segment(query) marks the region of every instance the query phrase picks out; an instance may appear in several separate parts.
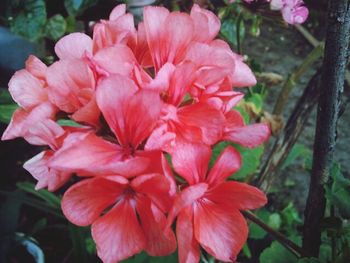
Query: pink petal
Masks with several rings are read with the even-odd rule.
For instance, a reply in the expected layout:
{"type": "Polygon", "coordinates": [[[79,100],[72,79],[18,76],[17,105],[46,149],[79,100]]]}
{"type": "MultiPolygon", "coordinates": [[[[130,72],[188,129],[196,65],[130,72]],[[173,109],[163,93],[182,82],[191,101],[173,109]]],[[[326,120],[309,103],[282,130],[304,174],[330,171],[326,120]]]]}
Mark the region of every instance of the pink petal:
{"type": "Polygon", "coordinates": [[[131,187],[137,192],[145,195],[164,212],[168,212],[173,202],[173,198],[169,194],[170,190],[170,186],[168,181],[166,177],[160,174],[147,174],[145,175],[140,175],[135,178],[131,183],[131,187]]]}
{"type": "Polygon", "coordinates": [[[25,162],[23,166],[25,170],[26,170],[38,181],[35,188],[37,190],[42,189],[47,187],[49,191],[55,191],[65,184],[71,177],[70,173],[61,172],[53,169],[50,169],[47,164],[53,153],[52,151],[43,151],[29,160],[25,162]]]}
{"type": "Polygon", "coordinates": [[[241,167],[242,162],[240,154],[237,150],[230,146],[229,146],[224,149],[224,150],[219,156],[216,161],[209,173],[207,179],[208,184],[212,185],[213,186],[225,181],[225,179],[240,169],[241,167]]]}
{"type": "Polygon", "coordinates": [[[95,88],[95,81],[93,73],[89,67],[82,60],[76,59],[70,60],[61,60],[56,62],[49,67],[47,71],[47,76],[49,95],[50,101],[62,110],[69,113],[75,112],[89,102],[95,88]],[[90,97],[86,95],[90,93],[90,97]]]}
{"type": "Polygon", "coordinates": [[[65,36],[58,41],[55,46],[55,52],[60,59],[72,59],[76,58],[79,59],[83,57],[83,56],[86,52],[90,54],[92,53],[92,40],[88,35],[81,33],[76,32],[78,33],[72,33],[65,36]]]}
{"type": "Polygon", "coordinates": [[[200,198],[204,195],[208,188],[208,185],[205,183],[197,183],[199,184],[192,185],[186,188],[181,192],[179,193],[175,199],[173,206],[169,213],[167,221],[167,227],[170,227],[177,215],[184,209],[193,205],[196,200],[200,198]]]}
{"type": "Polygon", "coordinates": [[[187,181],[190,185],[204,181],[207,171],[211,155],[211,148],[203,144],[195,144],[178,141],[176,145],[176,150],[171,154],[172,160],[173,165],[176,172],[187,181]]]}
{"type": "Polygon", "coordinates": [[[126,4],[120,4],[116,6],[111,12],[109,18],[109,20],[115,20],[126,13],[126,4]]]}
{"type": "Polygon", "coordinates": [[[187,126],[192,126],[200,128],[202,132],[202,141],[206,144],[211,145],[215,143],[222,137],[225,121],[225,117],[221,111],[211,107],[207,104],[203,103],[196,103],[191,105],[183,107],[178,110],[178,117],[181,123],[187,126]]]}
{"type": "Polygon", "coordinates": [[[120,146],[109,142],[93,134],[89,134],[75,139],[74,141],[70,140],[71,135],[67,136],[62,148],[57,151],[49,164],[53,168],[63,171],[79,173],[77,174],[81,175],[122,175],[127,177],[131,177],[141,173],[148,167],[150,160],[145,157],[133,157],[126,155],[120,146]]]}
{"type": "Polygon", "coordinates": [[[162,211],[157,208],[148,198],[139,198],[137,201],[137,210],[146,239],[146,244],[145,251],[151,256],[164,256],[168,255],[172,253],[176,250],[176,240],[173,231],[169,229],[165,230],[166,218],[162,211]]]}
{"type": "Polygon", "coordinates": [[[214,39],[218,33],[219,33],[221,24],[219,18],[213,13],[212,12],[205,9],[200,8],[200,6],[196,4],[194,4],[191,10],[191,17],[194,22],[194,30],[195,32],[194,41],[203,42],[208,42],[214,39]]]}
{"type": "Polygon", "coordinates": [[[125,200],[119,202],[113,209],[92,224],[92,237],[96,243],[98,255],[104,263],[113,263],[121,261],[138,253],[146,247],[146,239],[142,229],[139,223],[134,209],[129,200],[125,200]]]}
{"type": "Polygon", "coordinates": [[[86,226],[91,224],[98,219],[101,213],[109,206],[115,203],[124,190],[128,180],[123,184],[110,180],[106,177],[102,178],[98,177],[91,179],[86,179],[75,184],[66,191],[62,200],[62,210],[67,219],[73,223],[80,226],[86,226]]]}
{"type": "Polygon", "coordinates": [[[256,85],[257,81],[253,73],[249,67],[243,62],[241,60],[237,59],[235,68],[233,75],[231,76],[232,80],[232,85],[235,87],[247,87],[256,85]]]}
{"type": "Polygon", "coordinates": [[[259,208],[263,206],[267,203],[267,199],[265,194],[257,188],[244,183],[241,183],[232,181],[228,181],[219,185],[206,194],[206,197],[214,202],[214,203],[234,208],[234,209],[245,210],[255,209],[259,208]]]}
{"type": "Polygon", "coordinates": [[[46,73],[47,67],[42,61],[35,56],[34,55],[30,55],[26,61],[25,63],[25,67],[27,71],[35,77],[41,80],[45,81],[46,77],[46,73]]]}
{"type": "Polygon", "coordinates": [[[134,51],[135,56],[140,65],[146,68],[152,67],[153,65],[152,56],[151,58],[150,50],[148,46],[145,28],[143,22],[138,23],[137,38],[137,45],[134,51]]]}
{"type": "Polygon", "coordinates": [[[270,134],[270,129],[268,125],[264,123],[259,123],[257,124],[253,124],[229,129],[229,130],[225,131],[225,133],[223,137],[224,140],[227,140],[232,142],[237,143],[245,147],[252,148],[256,147],[260,145],[266,141],[269,138],[270,134]]]}
{"type": "Polygon", "coordinates": [[[110,47],[102,49],[96,53],[96,54],[93,58],[93,60],[96,64],[98,66],[98,70],[102,70],[107,72],[109,74],[120,74],[124,76],[129,76],[132,71],[134,67],[134,63],[136,63],[136,60],[131,50],[127,46],[121,45],[110,47]]]}
{"type": "Polygon", "coordinates": [[[172,75],[176,68],[173,64],[169,63],[165,63],[160,69],[157,74],[155,78],[148,83],[144,84],[142,88],[153,90],[161,92],[162,91],[167,91],[169,87],[170,83],[170,78],[171,80],[172,75]]]}
{"type": "Polygon", "coordinates": [[[240,213],[236,210],[229,210],[225,207],[219,206],[213,203],[206,202],[201,202],[196,205],[194,209],[194,230],[196,239],[206,251],[220,261],[229,262],[234,262],[239,252],[242,248],[248,237],[248,229],[246,221],[240,213]]]}
{"type": "Polygon", "coordinates": [[[178,244],[178,251],[179,263],[195,263],[199,262],[200,258],[200,249],[199,244],[195,238],[194,234],[193,217],[193,213],[192,208],[187,208],[182,210],[179,214],[177,218],[176,229],[176,233],[178,244]]]}
{"type": "Polygon", "coordinates": [[[15,73],[12,77],[9,83],[9,91],[16,102],[22,107],[26,109],[30,109],[32,107],[36,106],[41,103],[46,102],[48,99],[47,95],[47,91],[44,87],[44,83],[35,77],[26,70],[20,70],[15,73]]]}
{"type": "Polygon", "coordinates": [[[97,127],[100,125],[99,116],[100,118],[100,111],[97,105],[95,98],[92,98],[86,105],[82,107],[74,113],[71,117],[71,118],[77,122],[84,123],[86,123],[94,126],[97,127]]]}

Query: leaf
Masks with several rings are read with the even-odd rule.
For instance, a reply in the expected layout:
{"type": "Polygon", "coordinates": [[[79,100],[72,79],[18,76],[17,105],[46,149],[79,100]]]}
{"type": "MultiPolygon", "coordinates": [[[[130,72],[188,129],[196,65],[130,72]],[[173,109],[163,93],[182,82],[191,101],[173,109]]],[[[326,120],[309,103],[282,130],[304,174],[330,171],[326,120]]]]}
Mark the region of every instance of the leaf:
{"type": "Polygon", "coordinates": [[[9,93],[8,89],[2,88],[0,88],[0,104],[14,104],[14,102],[12,98],[10,93],[9,93]]]}
{"type": "Polygon", "coordinates": [[[176,263],[178,262],[178,258],[177,253],[174,253],[168,256],[158,257],[152,257],[148,255],[144,252],[142,252],[124,261],[121,262],[124,263],[164,263],[162,262],[171,263],[176,263]]]}
{"type": "Polygon", "coordinates": [[[321,261],[316,258],[303,258],[301,259],[300,259],[296,262],[299,263],[321,263],[321,261]]]}
{"type": "MultiPolygon", "coordinates": [[[[253,223],[250,223],[249,226],[249,238],[256,239],[263,239],[266,235],[267,234],[265,230],[264,230],[259,226],[253,223]]],[[[261,221],[266,222],[267,222],[270,215],[270,214],[266,209],[262,208],[263,209],[259,209],[255,214],[261,221]]]]}
{"type": "Polygon", "coordinates": [[[46,218],[42,218],[36,222],[33,226],[31,232],[30,230],[30,235],[34,235],[38,232],[39,232],[45,228],[46,228],[47,224],[47,220],[46,218]]]}
{"type": "Polygon", "coordinates": [[[293,162],[299,158],[304,158],[305,161],[310,155],[311,157],[312,153],[311,150],[304,145],[302,144],[297,144],[299,143],[295,144],[290,152],[287,157],[282,166],[282,169],[284,169],[291,165],[293,162]]]}
{"type": "Polygon", "coordinates": [[[282,224],[283,228],[284,229],[289,233],[294,233],[298,230],[296,230],[296,226],[302,223],[302,221],[299,214],[294,205],[292,202],[288,202],[290,203],[281,211],[282,224]]]}
{"type": "Polygon", "coordinates": [[[15,14],[13,19],[10,23],[10,27],[11,31],[26,38],[31,41],[35,41],[39,40],[42,36],[43,31],[46,21],[46,15],[47,17],[45,2],[44,0],[27,0],[25,1],[20,1],[18,8],[21,10],[19,13],[15,14]]]}
{"type": "MultiPolygon", "coordinates": [[[[89,262],[89,257],[88,250],[86,247],[86,243],[88,238],[91,238],[90,229],[89,227],[79,227],[69,223],[68,227],[70,236],[73,246],[73,252],[74,262],[89,262]]],[[[91,250],[91,248],[88,249],[91,250]]]]}
{"type": "Polygon", "coordinates": [[[67,11],[69,15],[73,16],[77,16],[82,14],[86,9],[94,5],[99,1],[97,0],[64,0],[64,4],[67,11]]]}
{"type": "Polygon", "coordinates": [[[46,25],[45,30],[45,35],[49,38],[53,40],[57,40],[61,37],[63,36],[66,31],[67,27],[67,25],[66,21],[62,15],[58,14],[49,19],[46,25]]]}
{"type": "Polygon", "coordinates": [[[248,176],[253,174],[256,172],[260,165],[261,156],[262,156],[264,150],[264,146],[262,145],[258,147],[250,149],[251,148],[245,148],[239,145],[235,145],[235,147],[240,153],[242,157],[242,165],[239,171],[235,173],[232,177],[232,179],[239,180],[244,180],[248,176]]]}
{"type": "Polygon", "coordinates": [[[326,187],[326,196],[330,203],[334,205],[338,210],[340,215],[345,219],[350,219],[350,202],[349,204],[350,196],[350,180],[344,177],[341,173],[340,165],[338,164],[334,164],[330,172],[330,175],[333,180],[331,187],[326,187]]]}
{"type": "Polygon", "coordinates": [[[281,226],[282,220],[281,221],[281,216],[277,213],[271,213],[273,214],[269,215],[268,221],[268,225],[272,228],[276,230],[279,230],[281,226]]]}
{"type": "Polygon", "coordinates": [[[6,123],[6,124],[10,123],[12,116],[15,111],[18,107],[18,105],[16,104],[6,104],[2,105],[1,103],[0,108],[0,122],[6,123]]]}
{"type": "Polygon", "coordinates": [[[238,46],[237,45],[237,23],[240,23],[240,30],[239,28],[240,34],[240,41],[241,43],[244,38],[245,34],[245,26],[243,21],[236,18],[230,17],[228,19],[224,19],[221,26],[221,33],[228,42],[232,45],[238,46]]]}
{"type": "Polygon", "coordinates": [[[16,185],[18,188],[26,192],[38,197],[48,203],[52,207],[60,210],[60,206],[61,202],[60,198],[59,198],[54,194],[44,189],[39,190],[35,190],[35,186],[33,183],[27,182],[18,182],[16,185]]]}
{"type": "Polygon", "coordinates": [[[83,126],[74,121],[69,119],[61,119],[57,121],[58,124],[62,126],[77,127],[81,127],[83,126]]]}
{"type": "Polygon", "coordinates": [[[260,255],[259,259],[261,263],[281,263],[283,260],[283,263],[297,263],[298,261],[296,256],[279,243],[277,241],[273,241],[270,246],[270,247],[266,248],[260,255]]]}

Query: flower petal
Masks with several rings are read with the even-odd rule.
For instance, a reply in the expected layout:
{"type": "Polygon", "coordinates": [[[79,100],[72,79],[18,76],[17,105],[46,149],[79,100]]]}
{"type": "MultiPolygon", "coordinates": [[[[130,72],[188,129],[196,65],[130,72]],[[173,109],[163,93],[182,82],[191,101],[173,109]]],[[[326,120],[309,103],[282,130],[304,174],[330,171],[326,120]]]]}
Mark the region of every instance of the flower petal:
{"type": "Polygon", "coordinates": [[[35,188],[37,190],[42,189],[47,187],[49,191],[55,191],[67,182],[71,177],[71,173],[61,172],[54,169],[50,169],[48,166],[48,162],[52,155],[53,155],[53,151],[43,151],[29,160],[24,163],[23,168],[26,170],[38,181],[35,188]]]}
{"type": "Polygon", "coordinates": [[[267,199],[264,193],[257,188],[244,183],[234,182],[235,181],[230,181],[219,185],[207,193],[206,197],[211,200],[215,203],[220,204],[237,209],[242,210],[256,209],[262,207],[267,203],[267,199]]]}
{"type": "Polygon", "coordinates": [[[193,218],[193,214],[192,207],[185,209],[181,211],[177,217],[176,229],[176,233],[178,244],[178,251],[179,263],[195,263],[199,262],[200,258],[200,248],[199,244],[195,238],[194,233],[193,218]]]}
{"type": "Polygon", "coordinates": [[[35,77],[41,80],[45,81],[46,77],[46,73],[47,67],[42,61],[35,56],[34,55],[30,55],[26,61],[25,63],[25,67],[27,71],[35,77]]]}
{"type": "Polygon", "coordinates": [[[257,81],[253,73],[249,67],[243,62],[239,59],[235,59],[235,69],[233,75],[231,76],[232,80],[232,86],[237,87],[247,87],[256,85],[257,81]]]}
{"type": "Polygon", "coordinates": [[[205,179],[211,155],[211,148],[203,144],[195,144],[177,141],[176,145],[176,149],[171,153],[172,161],[175,171],[182,177],[191,185],[196,183],[203,182],[205,179]]]}
{"type": "Polygon", "coordinates": [[[241,167],[242,162],[240,154],[237,150],[230,146],[228,146],[219,156],[216,161],[214,165],[210,171],[207,178],[207,182],[212,186],[213,186],[225,181],[225,179],[240,169],[241,167]]]}
{"type": "Polygon", "coordinates": [[[110,14],[109,19],[110,20],[115,20],[126,13],[126,4],[120,4],[113,8],[113,9],[110,14]]]}
{"type": "Polygon", "coordinates": [[[23,69],[18,71],[14,74],[10,80],[9,85],[9,91],[14,100],[18,103],[17,104],[26,109],[29,109],[42,103],[48,101],[47,91],[44,87],[44,83],[35,77],[26,70],[23,69]]]}
{"type": "Polygon", "coordinates": [[[117,181],[108,180],[108,177],[98,177],[96,178],[84,180],[75,184],[66,191],[62,200],[62,210],[67,219],[73,223],[80,226],[86,226],[92,224],[108,206],[112,205],[122,193],[127,183],[127,180],[123,178],[126,182],[123,184],[115,182],[117,181]]]}
{"type": "Polygon", "coordinates": [[[134,209],[128,200],[121,201],[110,211],[102,217],[95,221],[92,225],[92,237],[96,243],[98,255],[104,263],[113,263],[121,261],[138,253],[146,247],[146,239],[139,223],[134,209]]]}
{"type": "Polygon", "coordinates": [[[83,33],[75,32],[77,33],[72,33],[65,36],[58,41],[55,46],[55,52],[60,59],[72,59],[76,58],[78,59],[82,58],[85,53],[86,52],[91,54],[92,52],[92,39],[87,35],[83,33]]]}
{"type": "Polygon", "coordinates": [[[174,233],[170,228],[165,230],[166,218],[162,211],[156,206],[147,198],[138,198],[137,201],[137,210],[146,239],[146,244],[145,251],[151,256],[164,256],[168,255],[172,253],[176,250],[176,241],[174,233]]]}
{"type": "Polygon", "coordinates": [[[207,252],[219,260],[226,262],[234,262],[239,252],[242,248],[248,237],[248,229],[247,224],[243,216],[236,210],[228,210],[224,207],[219,207],[218,205],[211,203],[207,203],[201,202],[196,205],[194,209],[194,230],[196,239],[207,252]]]}

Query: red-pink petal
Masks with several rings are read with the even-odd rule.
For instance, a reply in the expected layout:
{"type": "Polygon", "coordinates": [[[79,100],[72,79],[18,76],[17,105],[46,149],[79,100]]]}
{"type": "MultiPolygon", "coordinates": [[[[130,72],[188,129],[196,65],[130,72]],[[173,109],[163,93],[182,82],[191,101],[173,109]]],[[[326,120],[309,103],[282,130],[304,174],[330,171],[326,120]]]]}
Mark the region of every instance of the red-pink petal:
{"type": "Polygon", "coordinates": [[[134,209],[130,201],[126,200],[125,201],[121,201],[110,211],[102,217],[95,221],[92,225],[92,237],[96,243],[98,255],[104,263],[113,263],[121,261],[138,253],[146,247],[146,239],[142,229],[139,223],[134,209]]]}
{"type": "Polygon", "coordinates": [[[262,191],[257,188],[244,183],[241,183],[232,181],[228,181],[219,185],[207,193],[206,197],[211,200],[215,203],[220,204],[237,209],[242,210],[256,209],[264,206],[267,202],[266,195],[262,191]]]}
{"type": "Polygon", "coordinates": [[[248,229],[247,224],[243,216],[239,212],[238,210],[229,210],[225,207],[221,207],[216,204],[209,202],[197,202],[194,211],[194,230],[196,239],[205,250],[219,260],[226,262],[234,262],[239,252],[242,248],[248,237],[248,229]]]}
{"type": "Polygon", "coordinates": [[[100,121],[99,120],[100,115],[100,111],[97,105],[95,98],[92,98],[89,102],[74,113],[71,117],[71,118],[77,122],[90,124],[96,127],[99,126],[100,121]]]}
{"type": "Polygon", "coordinates": [[[207,181],[211,186],[216,185],[224,181],[228,177],[240,169],[241,167],[242,162],[240,154],[237,150],[230,146],[228,146],[219,156],[216,161],[214,165],[210,171],[207,178],[207,181]]]}
{"type": "Polygon", "coordinates": [[[82,33],[76,32],[65,36],[58,41],[55,46],[55,52],[60,59],[71,59],[78,58],[78,59],[82,58],[85,53],[86,52],[91,54],[92,52],[92,39],[87,35],[82,33]]]}
{"type": "Polygon", "coordinates": [[[162,211],[152,202],[146,197],[142,197],[137,199],[137,210],[146,239],[146,245],[145,250],[149,255],[154,256],[164,256],[168,255],[172,253],[176,250],[176,241],[174,233],[171,229],[165,229],[166,222],[166,218],[162,211]]]}
{"type": "Polygon", "coordinates": [[[179,263],[198,263],[200,259],[200,248],[199,244],[195,238],[194,233],[193,218],[193,214],[192,207],[181,210],[177,218],[176,229],[176,233],[178,244],[178,253],[179,263]]]}
{"type": "Polygon", "coordinates": [[[172,161],[175,171],[182,177],[191,185],[196,183],[203,182],[205,179],[211,155],[211,148],[204,144],[195,144],[179,141],[177,141],[176,145],[176,149],[171,153],[172,161]]]}
{"type": "Polygon", "coordinates": [[[200,6],[196,4],[194,4],[191,10],[191,17],[194,22],[194,41],[203,42],[208,42],[214,39],[219,32],[220,31],[220,27],[221,25],[220,20],[215,14],[208,10],[200,8],[200,6]]]}
{"type": "Polygon", "coordinates": [[[200,198],[204,195],[208,188],[208,185],[205,183],[197,183],[199,184],[192,185],[188,187],[179,193],[175,199],[173,206],[170,212],[169,213],[167,221],[167,226],[169,227],[173,222],[177,215],[184,209],[193,205],[196,200],[200,198]]]}
{"type": "Polygon", "coordinates": [[[36,190],[42,189],[47,187],[48,191],[55,191],[67,182],[71,177],[71,173],[61,172],[54,169],[50,169],[47,165],[49,160],[53,154],[53,151],[43,151],[29,160],[24,163],[23,168],[26,170],[38,181],[35,187],[36,190]]]}
{"type": "Polygon", "coordinates": [[[237,127],[226,130],[224,134],[223,139],[226,140],[236,143],[249,148],[253,148],[259,146],[269,138],[271,132],[269,127],[268,124],[262,123],[256,123],[258,124],[253,124],[245,126],[237,127]]]}
{"type": "Polygon", "coordinates": [[[41,80],[44,80],[45,82],[46,77],[46,73],[47,67],[42,61],[35,56],[34,55],[30,55],[26,61],[25,63],[25,67],[27,71],[35,77],[41,80]]]}
{"type": "Polygon", "coordinates": [[[120,4],[115,7],[114,8],[111,12],[109,18],[109,20],[115,20],[126,13],[126,4],[120,4]]]}
{"type": "Polygon", "coordinates": [[[257,81],[253,73],[249,67],[243,62],[239,59],[235,60],[236,65],[235,68],[233,75],[231,76],[232,80],[232,85],[235,87],[247,87],[256,85],[257,81]]]}
{"type": "Polygon", "coordinates": [[[90,179],[86,179],[75,184],[66,191],[62,199],[62,210],[67,219],[73,223],[80,226],[86,226],[92,224],[107,207],[115,203],[125,188],[127,181],[123,184],[108,179],[108,177],[103,178],[101,177],[90,179]]]}
{"type": "Polygon", "coordinates": [[[24,70],[17,71],[12,77],[9,83],[9,91],[14,100],[22,107],[26,109],[30,109],[32,107],[36,106],[41,103],[48,101],[47,91],[44,87],[44,82],[35,77],[26,70],[22,69],[24,70]]]}

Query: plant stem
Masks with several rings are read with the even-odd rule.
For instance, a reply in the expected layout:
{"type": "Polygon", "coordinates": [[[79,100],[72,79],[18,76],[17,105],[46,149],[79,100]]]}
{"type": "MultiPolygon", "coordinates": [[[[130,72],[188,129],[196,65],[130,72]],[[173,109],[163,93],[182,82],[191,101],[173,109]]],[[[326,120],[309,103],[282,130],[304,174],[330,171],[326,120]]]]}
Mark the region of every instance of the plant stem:
{"type": "Polygon", "coordinates": [[[236,36],[237,46],[237,50],[238,54],[242,54],[242,48],[240,35],[241,33],[241,24],[243,20],[243,16],[242,13],[239,13],[237,20],[236,27],[236,36]]]}
{"type": "Polygon", "coordinates": [[[295,243],[279,232],[275,230],[266,224],[258,218],[252,213],[247,211],[241,211],[242,214],[251,221],[260,227],[272,236],[286,248],[299,258],[303,253],[304,255],[302,248],[295,243]]]}
{"type": "Polygon", "coordinates": [[[260,187],[265,191],[267,191],[271,184],[273,178],[277,177],[279,171],[303,129],[311,113],[317,102],[319,96],[320,76],[320,71],[318,71],[310,80],[302,95],[296,104],[283,130],[279,135],[268,157],[263,165],[257,181],[256,185],[260,187]]]}
{"type": "Polygon", "coordinates": [[[328,179],[329,172],[333,161],[333,156],[336,139],[336,132],[341,94],[343,90],[350,35],[350,0],[334,0],[329,1],[328,20],[323,67],[321,87],[321,92],[319,100],[314,148],[313,163],[311,178],[308,197],[304,214],[305,218],[303,233],[303,248],[306,253],[304,256],[318,257],[321,241],[321,222],[324,216],[326,202],[324,186],[328,179]]]}
{"type": "Polygon", "coordinates": [[[296,68],[294,70],[288,77],[280,91],[278,98],[274,107],[273,113],[274,115],[278,115],[282,114],[284,108],[288,101],[289,95],[291,91],[295,86],[296,82],[298,82],[301,77],[306,71],[310,69],[310,66],[314,63],[323,55],[324,47],[323,43],[321,43],[316,46],[309,54],[301,64],[296,68]]]}

